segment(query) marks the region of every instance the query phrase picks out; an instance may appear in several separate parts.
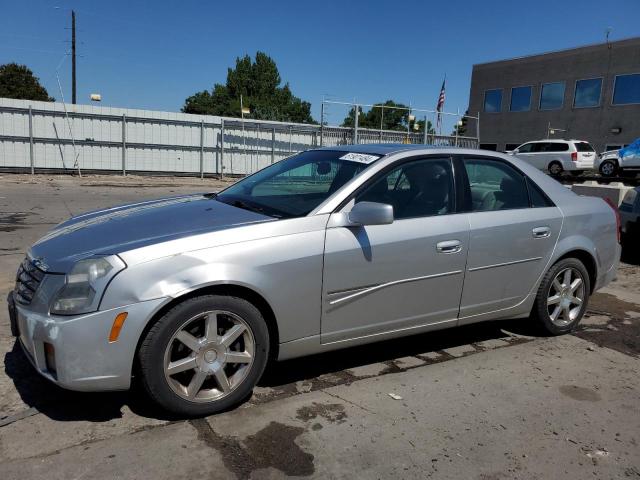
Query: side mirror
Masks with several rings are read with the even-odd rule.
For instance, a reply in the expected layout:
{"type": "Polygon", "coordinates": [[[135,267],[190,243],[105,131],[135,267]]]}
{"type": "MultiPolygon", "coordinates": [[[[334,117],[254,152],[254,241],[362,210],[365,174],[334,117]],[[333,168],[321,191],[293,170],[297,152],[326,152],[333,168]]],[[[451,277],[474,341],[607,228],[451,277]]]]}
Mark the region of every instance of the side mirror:
{"type": "Polygon", "coordinates": [[[394,213],[392,205],[366,201],[364,202],[356,203],[352,209],[347,215],[350,224],[354,226],[379,225],[390,224],[394,222],[394,213]]]}

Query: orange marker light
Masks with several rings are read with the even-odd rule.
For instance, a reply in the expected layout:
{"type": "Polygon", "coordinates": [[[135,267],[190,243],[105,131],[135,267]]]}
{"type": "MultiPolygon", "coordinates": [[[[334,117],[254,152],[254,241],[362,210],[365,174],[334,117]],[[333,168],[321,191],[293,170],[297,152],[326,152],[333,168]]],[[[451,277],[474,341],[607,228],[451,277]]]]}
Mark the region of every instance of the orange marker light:
{"type": "Polygon", "coordinates": [[[128,314],[127,312],[123,312],[118,314],[115,319],[112,326],[109,337],[109,342],[112,343],[117,341],[120,333],[128,314]]]}

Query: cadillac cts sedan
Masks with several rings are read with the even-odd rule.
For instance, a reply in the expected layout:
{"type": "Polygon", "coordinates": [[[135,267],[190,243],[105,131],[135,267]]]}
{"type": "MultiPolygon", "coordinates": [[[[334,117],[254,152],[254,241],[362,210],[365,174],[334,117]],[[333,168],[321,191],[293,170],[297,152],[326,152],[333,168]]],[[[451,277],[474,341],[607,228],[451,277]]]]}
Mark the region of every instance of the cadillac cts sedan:
{"type": "Polygon", "coordinates": [[[525,162],[511,156],[486,151],[404,145],[357,145],[309,150],[272,165],[222,191],[143,202],[80,215],[57,226],[31,247],[19,268],[16,285],[8,300],[12,329],[37,371],[62,387],[84,391],[129,389],[133,378],[141,382],[151,398],[165,408],[183,415],[205,415],[225,409],[248,397],[270,359],[283,360],[366,343],[489,320],[526,318],[539,323],[552,336],[569,332],[580,322],[591,294],[615,278],[620,252],[617,212],[599,198],[580,197],[525,162]]]}

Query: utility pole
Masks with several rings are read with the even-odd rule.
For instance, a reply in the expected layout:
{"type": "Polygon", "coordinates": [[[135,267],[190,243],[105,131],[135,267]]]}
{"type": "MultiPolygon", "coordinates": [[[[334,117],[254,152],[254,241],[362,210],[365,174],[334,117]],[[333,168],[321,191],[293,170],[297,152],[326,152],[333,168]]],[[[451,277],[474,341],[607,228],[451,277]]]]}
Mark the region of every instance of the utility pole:
{"type": "Polygon", "coordinates": [[[75,11],[72,10],[71,15],[72,13],[72,104],[76,104],[77,97],[76,96],[76,30],[75,11]]]}

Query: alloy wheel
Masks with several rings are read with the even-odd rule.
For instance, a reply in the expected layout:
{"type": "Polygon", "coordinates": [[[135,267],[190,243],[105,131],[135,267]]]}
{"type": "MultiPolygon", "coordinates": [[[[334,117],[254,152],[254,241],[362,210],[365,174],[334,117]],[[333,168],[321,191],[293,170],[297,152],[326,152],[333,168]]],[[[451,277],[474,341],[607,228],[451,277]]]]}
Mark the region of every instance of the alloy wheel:
{"type": "Polygon", "coordinates": [[[553,163],[549,168],[549,172],[553,175],[555,176],[560,174],[562,172],[562,168],[559,164],[555,163],[553,163]]]}
{"type": "Polygon", "coordinates": [[[560,271],[556,276],[551,284],[547,298],[547,312],[552,323],[558,326],[563,327],[572,323],[579,317],[585,297],[585,285],[581,274],[577,269],[569,267],[560,271]]]}
{"type": "Polygon", "coordinates": [[[601,169],[601,173],[606,176],[610,176],[614,174],[615,170],[614,165],[610,162],[606,162],[602,164],[601,169]]]}
{"type": "Polygon", "coordinates": [[[227,396],[241,384],[250,370],[254,360],[255,342],[252,332],[246,321],[236,314],[228,311],[216,310],[202,313],[187,320],[176,332],[166,346],[164,358],[164,372],[166,380],[174,393],[187,400],[200,403],[216,401],[227,396]]]}

